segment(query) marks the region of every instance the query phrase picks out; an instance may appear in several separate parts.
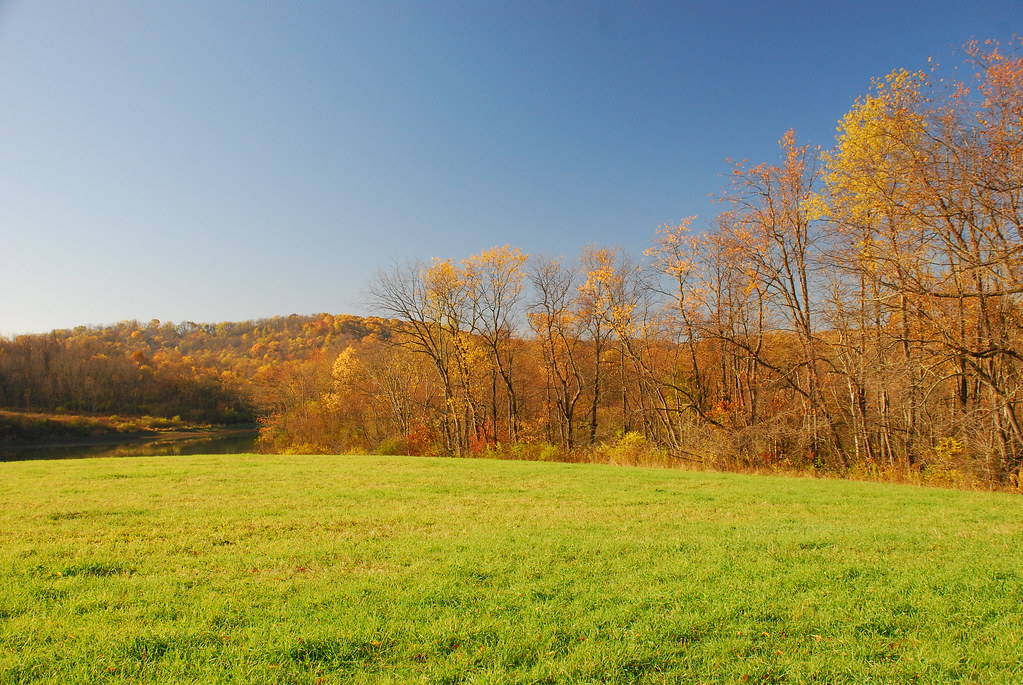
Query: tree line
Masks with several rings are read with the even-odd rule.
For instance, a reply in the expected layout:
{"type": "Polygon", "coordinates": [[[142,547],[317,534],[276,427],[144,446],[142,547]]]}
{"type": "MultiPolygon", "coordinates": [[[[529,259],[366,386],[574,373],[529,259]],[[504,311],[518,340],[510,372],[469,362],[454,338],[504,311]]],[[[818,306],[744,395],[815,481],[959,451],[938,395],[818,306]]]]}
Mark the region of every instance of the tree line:
{"type": "Polygon", "coordinates": [[[178,417],[186,421],[217,424],[251,422],[259,416],[264,387],[271,387],[284,370],[336,352],[351,342],[385,329],[387,323],[371,318],[320,314],[212,324],[125,321],[108,326],[83,326],[36,335],[21,335],[9,340],[0,339],[0,408],[26,412],[113,414],[131,416],[178,417]]]}
{"type": "Polygon", "coordinates": [[[369,288],[377,314],[396,321],[388,337],[353,341],[333,361],[323,360],[304,383],[291,378],[291,396],[267,414],[267,444],[327,450],[370,448],[459,455],[542,448],[563,454],[631,439],[677,460],[837,470],[941,471],[1002,483],[1018,478],[1023,460],[1021,295],[1023,288],[1023,65],[1018,46],[986,42],[963,47],[967,74],[897,70],[876,82],[839,123],[836,145],[827,151],[800,143],[791,130],[782,137],[776,163],[734,165],[719,199],[725,210],[700,231],[693,218],[659,229],[645,253],[637,258],[613,247],[587,246],[575,260],[530,257],[507,245],[458,260],[444,259],[383,269],[369,288]]]}

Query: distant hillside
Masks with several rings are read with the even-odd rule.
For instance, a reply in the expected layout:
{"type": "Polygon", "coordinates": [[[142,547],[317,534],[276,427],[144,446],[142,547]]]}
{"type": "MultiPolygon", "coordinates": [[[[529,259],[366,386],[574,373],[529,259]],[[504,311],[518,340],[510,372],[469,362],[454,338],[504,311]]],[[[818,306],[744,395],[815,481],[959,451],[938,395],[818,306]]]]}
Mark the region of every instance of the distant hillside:
{"type": "Polygon", "coordinates": [[[319,359],[327,353],[372,336],[386,338],[392,325],[388,320],[344,315],[317,314],[308,316],[292,315],[250,321],[214,323],[125,321],[107,326],[86,326],[0,341],[0,407],[19,411],[74,412],[175,417],[211,423],[233,423],[254,421],[258,400],[257,381],[277,376],[282,368],[319,359]]]}

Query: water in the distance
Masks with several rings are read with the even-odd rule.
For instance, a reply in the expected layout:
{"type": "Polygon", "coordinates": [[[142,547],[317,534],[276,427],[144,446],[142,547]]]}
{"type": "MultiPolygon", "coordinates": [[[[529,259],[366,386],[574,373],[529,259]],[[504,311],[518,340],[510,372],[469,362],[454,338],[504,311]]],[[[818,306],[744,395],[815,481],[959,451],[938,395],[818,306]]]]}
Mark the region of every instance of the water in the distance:
{"type": "Polygon", "coordinates": [[[237,454],[253,452],[258,432],[253,430],[232,430],[207,434],[167,437],[149,440],[141,440],[111,444],[59,444],[6,446],[0,445],[0,461],[9,461],[47,459],[66,459],[104,457],[156,456],[202,454],[237,454]]]}

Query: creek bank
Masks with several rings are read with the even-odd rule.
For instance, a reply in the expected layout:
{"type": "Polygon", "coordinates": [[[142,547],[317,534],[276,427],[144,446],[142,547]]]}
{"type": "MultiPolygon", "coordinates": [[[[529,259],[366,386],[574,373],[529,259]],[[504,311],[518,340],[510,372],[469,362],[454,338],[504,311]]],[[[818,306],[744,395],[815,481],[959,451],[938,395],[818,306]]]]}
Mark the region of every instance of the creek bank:
{"type": "Polygon", "coordinates": [[[0,461],[131,456],[154,456],[180,454],[213,453],[240,453],[253,451],[258,432],[254,424],[228,427],[209,427],[166,430],[146,430],[98,435],[57,438],[52,436],[33,440],[0,440],[0,461]]]}

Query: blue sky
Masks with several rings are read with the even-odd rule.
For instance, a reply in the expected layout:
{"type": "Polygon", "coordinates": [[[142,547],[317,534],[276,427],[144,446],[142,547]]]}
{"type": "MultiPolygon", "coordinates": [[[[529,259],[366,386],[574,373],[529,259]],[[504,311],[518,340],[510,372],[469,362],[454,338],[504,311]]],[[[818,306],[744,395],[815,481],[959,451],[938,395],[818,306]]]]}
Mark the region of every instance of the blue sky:
{"type": "Polygon", "coordinates": [[[720,189],[728,158],[775,162],[779,137],[791,126],[804,142],[832,146],[837,122],[871,81],[898,67],[925,68],[928,55],[944,59],[970,37],[1006,40],[1023,31],[1023,1],[958,2],[767,2],[372,1],[344,2],[174,0],[0,0],[0,334],[9,335],[130,319],[211,322],[296,313],[366,313],[363,290],[378,268],[395,261],[464,256],[508,242],[531,254],[574,257],[585,244],[608,244],[640,254],[658,226],[694,214],[709,222],[718,210],[708,197],[720,189]]]}

